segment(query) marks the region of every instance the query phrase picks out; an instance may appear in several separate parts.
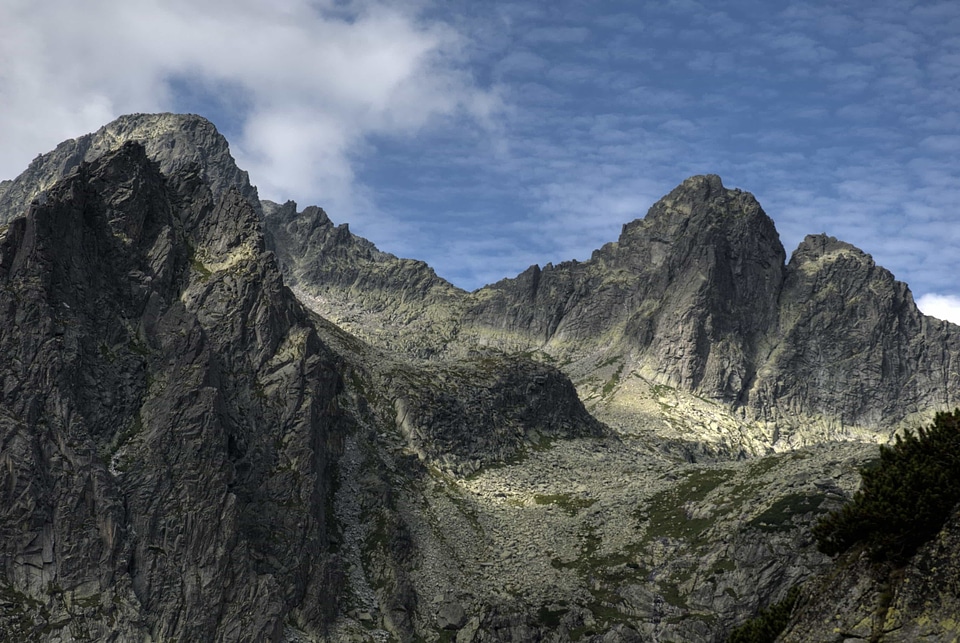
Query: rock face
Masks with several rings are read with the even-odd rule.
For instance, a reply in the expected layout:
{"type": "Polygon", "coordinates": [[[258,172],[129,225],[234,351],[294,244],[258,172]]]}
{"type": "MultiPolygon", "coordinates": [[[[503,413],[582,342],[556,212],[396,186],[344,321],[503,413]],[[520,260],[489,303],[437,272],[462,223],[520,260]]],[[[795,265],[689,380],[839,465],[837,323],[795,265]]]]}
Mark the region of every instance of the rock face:
{"type": "MultiPolygon", "coordinates": [[[[476,468],[511,456],[534,439],[599,434],[603,428],[585,412],[568,380],[554,369],[518,357],[500,369],[496,360],[424,376],[404,369],[396,387],[370,390],[392,372],[366,364],[364,346],[304,309],[283,282],[280,268],[261,234],[261,208],[243,173],[237,172],[223,140],[206,120],[165,116],[125,118],[36,160],[26,174],[4,185],[5,224],[0,230],[0,453],[3,475],[0,504],[0,638],[7,640],[154,640],[279,641],[291,635],[318,637],[337,619],[352,568],[344,562],[333,493],[345,438],[370,422],[423,460],[410,475],[422,475],[427,466],[476,468]]],[[[399,540],[384,551],[385,558],[370,573],[393,569],[399,584],[381,594],[383,605],[416,606],[418,592],[403,581],[408,553],[399,540]]],[[[392,517],[387,473],[377,475],[364,501],[370,511],[392,517]]],[[[412,619],[395,616],[389,623],[405,639],[415,631],[412,619]]],[[[394,517],[392,531],[402,534],[405,523],[394,517]]]]}
{"type": "Polygon", "coordinates": [[[401,354],[417,357],[435,357],[442,354],[456,332],[460,305],[465,293],[439,277],[423,262],[399,258],[380,251],[370,242],[352,234],[346,224],[335,225],[321,208],[311,206],[298,213],[294,201],[279,205],[264,200],[264,228],[268,244],[277,254],[284,268],[285,279],[293,287],[312,296],[319,312],[332,321],[351,329],[369,329],[361,336],[378,346],[401,354]]]}
{"type": "Polygon", "coordinates": [[[465,361],[429,372],[429,383],[416,385],[416,378],[426,376],[423,370],[412,377],[406,369],[393,370],[388,376],[393,381],[384,384],[387,390],[399,390],[395,399],[396,425],[422,459],[448,465],[451,471],[462,476],[475,472],[485,463],[509,461],[525,446],[537,446],[542,439],[600,436],[605,433],[601,424],[586,412],[569,380],[557,369],[516,357],[500,357],[465,361]]]}
{"type": "Polygon", "coordinates": [[[814,580],[805,590],[801,603],[787,629],[777,640],[785,642],[823,643],[848,640],[867,640],[888,643],[903,643],[919,641],[951,641],[960,637],[960,601],[955,590],[960,580],[960,515],[955,514],[933,540],[925,545],[901,568],[895,569],[870,563],[861,552],[845,555],[830,573],[814,580]]]}
{"type": "Polygon", "coordinates": [[[872,430],[886,432],[925,413],[957,404],[960,328],[919,314],[908,288],[857,248],[825,236],[808,236],[784,267],[784,253],[772,223],[751,195],[723,188],[717,176],[702,176],[689,179],[651,208],[646,218],[626,225],[619,241],[596,251],[590,261],[529,270],[518,278],[495,283],[466,314],[464,326],[479,327],[484,334],[502,334],[525,348],[538,347],[558,354],[582,352],[590,342],[606,341],[628,356],[627,368],[652,381],[693,392],[777,425],[778,438],[790,443],[808,443],[872,430]]]}
{"type": "Polygon", "coordinates": [[[583,351],[583,346],[606,340],[623,343],[629,349],[644,354],[639,368],[659,381],[732,403],[738,400],[752,377],[759,339],[770,333],[777,323],[777,298],[783,279],[784,252],[772,223],[751,195],[723,187],[718,176],[702,176],[689,179],[650,209],[646,218],[625,225],[619,240],[596,251],[590,261],[529,270],[516,279],[495,283],[466,314],[465,323],[486,330],[524,336],[546,347],[583,351]]]}
{"type": "MultiPolygon", "coordinates": [[[[867,444],[911,418],[956,403],[958,327],[920,316],[906,287],[854,247],[823,236],[807,238],[788,263],[772,223],[750,194],[725,188],[716,176],[691,177],[587,261],[537,267],[471,294],[454,288],[425,264],[383,253],[317,208],[261,201],[212,125],[198,116],[127,116],[36,159],[22,176],[0,184],[0,615],[0,638],[12,640],[413,641],[720,641],[729,629],[830,564],[812,545],[809,524],[854,492],[858,467],[875,453],[867,444]]],[[[905,632],[956,607],[919,576],[937,567],[952,584],[952,531],[938,549],[893,599],[905,632]]],[[[844,584],[888,600],[880,585],[862,575],[844,584]]]]}
{"type": "Polygon", "coordinates": [[[785,255],[772,221],[750,194],[725,188],[717,176],[692,176],[651,208],[646,217],[625,225],[618,241],[595,251],[590,260],[537,267],[469,294],[455,289],[422,264],[384,254],[313,208],[297,214],[293,203],[272,209],[266,224],[296,276],[298,292],[315,295],[317,310],[370,342],[428,358],[463,354],[478,346],[533,353],[562,365],[595,415],[622,431],[633,432],[639,424],[660,424],[648,402],[666,389],[684,394],[682,418],[658,429],[661,439],[677,439],[685,433],[728,454],[760,453],[833,439],[885,440],[894,430],[926,420],[936,410],[948,409],[960,401],[960,327],[921,315],[907,287],[855,247],[822,235],[807,237],[785,266],[785,255]],[[700,412],[698,399],[714,403],[717,411],[700,412]],[[703,425],[725,426],[728,433],[704,430],[703,425]]]}
{"type": "Polygon", "coordinates": [[[93,133],[63,142],[52,152],[38,156],[20,176],[13,180],[0,182],[0,224],[22,215],[33,200],[45,198],[45,192],[62,178],[74,170],[84,161],[91,161],[129,141],[137,141],[145,146],[148,157],[158,163],[163,174],[172,175],[182,168],[194,166],[208,185],[215,198],[219,198],[231,188],[239,190],[242,196],[258,210],[260,206],[255,188],[250,185],[247,173],[236,166],[226,140],[209,121],[199,116],[163,113],[165,114],[133,114],[120,117],[93,133]]]}
{"type": "Polygon", "coordinates": [[[914,420],[928,409],[944,409],[957,404],[960,327],[920,314],[906,285],[896,281],[888,271],[875,265],[870,256],[850,245],[824,235],[808,236],[792,255],[780,299],[778,333],[749,393],[748,402],[757,413],[771,415],[764,409],[801,410],[808,416],[829,418],[840,427],[885,427],[903,420],[914,420]]]}
{"type": "Polygon", "coordinates": [[[337,395],[340,385],[338,358],[324,348],[296,300],[284,289],[275,261],[264,250],[256,213],[235,190],[215,199],[197,166],[188,165],[166,178],[138,144],[129,143],[78,169],[48,190],[46,199],[9,225],[0,248],[0,379],[2,383],[3,551],[5,592],[21,600],[5,603],[3,630],[32,638],[44,631],[51,640],[120,635],[126,640],[148,636],[165,640],[278,640],[285,618],[304,618],[319,623],[334,610],[338,572],[327,541],[328,467],[339,442],[337,395]]]}

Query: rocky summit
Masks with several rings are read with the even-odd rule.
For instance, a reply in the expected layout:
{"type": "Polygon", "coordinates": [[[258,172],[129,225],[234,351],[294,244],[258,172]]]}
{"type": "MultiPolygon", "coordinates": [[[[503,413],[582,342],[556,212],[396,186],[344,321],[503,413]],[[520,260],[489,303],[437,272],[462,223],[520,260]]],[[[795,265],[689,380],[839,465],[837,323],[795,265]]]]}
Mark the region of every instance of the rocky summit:
{"type": "Polygon", "coordinates": [[[877,444],[960,403],[960,327],[921,315],[907,287],[858,249],[825,235],[807,237],[788,260],[773,223],[754,197],[709,176],[690,177],[586,261],[538,266],[469,294],[442,279],[426,264],[384,253],[318,208],[262,201],[213,125],[196,115],[129,115],[36,158],[20,177],[0,185],[0,639],[14,641],[458,641],[723,641],[734,628],[800,587],[802,599],[782,640],[946,640],[955,634],[953,587],[958,575],[955,516],[901,568],[880,570],[854,551],[835,563],[816,549],[810,525],[851,498],[860,483],[859,468],[877,459],[877,444]]]}

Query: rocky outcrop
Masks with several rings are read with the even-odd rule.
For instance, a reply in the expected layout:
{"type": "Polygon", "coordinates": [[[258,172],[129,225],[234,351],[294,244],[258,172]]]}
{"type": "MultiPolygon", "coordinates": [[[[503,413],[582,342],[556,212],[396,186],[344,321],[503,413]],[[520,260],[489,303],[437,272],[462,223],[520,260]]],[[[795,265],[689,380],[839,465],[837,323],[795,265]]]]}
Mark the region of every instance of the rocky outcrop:
{"type": "Polygon", "coordinates": [[[321,208],[311,206],[299,212],[294,201],[279,205],[264,200],[264,227],[268,245],[279,257],[288,283],[310,299],[318,313],[382,348],[410,357],[428,358],[442,355],[457,331],[460,305],[465,293],[439,277],[426,263],[409,259],[401,259],[377,249],[372,243],[351,233],[347,224],[335,225],[321,208]]]}
{"type": "Polygon", "coordinates": [[[410,445],[422,459],[460,476],[470,475],[486,465],[510,461],[524,449],[557,439],[604,435],[604,427],[585,410],[569,380],[557,369],[522,358],[497,355],[411,371],[409,367],[393,369],[385,374],[384,390],[398,391],[394,401],[397,426],[410,445]]]}
{"type": "MultiPolygon", "coordinates": [[[[906,288],[859,250],[825,236],[807,238],[787,264],[772,223],[750,194],[725,188],[716,176],[691,177],[587,261],[544,266],[470,294],[449,285],[424,264],[383,253],[317,209],[260,202],[214,127],[199,117],[135,114],[36,159],[25,174],[0,189],[0,318],[0,638],[15,640],[552,641],[720,640],[731,627],[829,566],[809,535],[809,523],[850,495],[872,448],[829,439],[874,439],[909,418],[955,402],[957,327],[920,316],[906,288]],[[742,458],[795,447],[790,453],[742,458]]],[[[951,526],[937,547],[918,554],[908,583],[863,574],[842,579],[852,616],[883,607],[891,630],[941,635],[955,603],[922,575],[953,584],[951,526]]],[[[825,623],[823,603],[808,623],[825,623]]]]}
{"type": "Polygon", "coordinates": [[[246,172],[239,169],[230,153],[228,142],[209,121],[199,116],[162,113],[158,114],[133,114],[122,116],[93,133],[63,142],[53,151],[37,156],[23,173],[14,180],[0,182],[0,225],[23,214],[33,200],[45,200],[47,191],[65,176],[71,173],[83,162],[90,162],[130,141],[137,141],[145,147],[148,157],[159,164],[160,170],[164,175],[173,175],[183,168],[194,167],[217,199],[234,187],[256,209],[260,209],[256,188],[251,186],[246,172]]]}
{"type": "Polygon", "coordinates": [[[903,643],[919,641],[948,641],[960,638],[960,603],[956,589],[960,580],[960,515],[955,513],[936,537],[922,547],[906,564],[901,567],[872,563],[864,552],[858,551],[843,555],[833,569],[804,586],[801,602],[786,630],[777,640],[785,642],[821,643],[847,641],[875,641],[879,643],[903,643]]]}
{"type": "Polygon", "coordinates": [[[960,327],[920,314],[907,287],[860,250],[826,235],[808,236],[792,255],[780,299],[777,335],[766,342],[769,350],[744,401],[756,414],[766,417],[806,416],[841,431],[863,427],[890,428],[902,423],[917,423],[935,410],[950,409],[956,402],[960,384],[960,327]]]}
{"type": "Polygon", "coordinates": [[[784,252],[772,223],[751,194],[725,189],[717,176],[702,176],[690,178],[652,207],[646,217],[625,225],[619,240],[596,251],[587,263],[570,262],[541,269],[532,268],[515,280],[505,280],[489,287],[466,314],[464,324],[478,328],[481,334],[522,336],[535,347],[559,353],[577,353],[597,344],[617,344],[640,355],[636,369],[659,382],[695,391],[734,404],[751,378],[759,340],[776,327],[777,298],[783,278],[784,252]]]}
{"type": "Polygon", "coordinates": [[[6,229],[0,248],[0,459],[3,475],[0,527],[3,569],[0,629],[9,640],[279,640],[285,621],[303,622],[320,629],[335,613],[340,571],[328,544],[329,467],[336,454],[342,431],[338,402],[340,360],[323,346],[299,303],[285,289],[272,256],[264,251],[256,212],[236,190],[214,197],[199,167],[187,163],[166,178],[138,144],[128,143],[67,175],[6,229]]]}
{"type": "Polygon", "coordinates": [[[737,456],[835,439],[884,440],[896,429],[927,420],[933,412],[957,404],[960,327],[921,315],[907,287],[860,250],[824,235],[807,237],[785,265],[785,254],[772,221],[749,193],[725,188],[717,176],[690,177],[650,209],[646,217],[626,224],[618,240],[595,251],[588,261],[539,266],[470,294],[450,286],[425,265],[384,254],[313,207],[297,214],[295,205],[269,206],[265,224],[284,262],[315,309],[371,343],[422,358],[462,357],[478,346],[529,353],[559,365],[577,383],[579,395],[598,416],[621,432],[634,433],[640,425],[656,425],[662,439],[706,444],[708,453],[737,456]],[[656,403],[665,388],[691,397],[678,410],[680,418],[664,423],[656,403]],[[701,411],[702,401],[718,405],[716,411],[701,411]]]}

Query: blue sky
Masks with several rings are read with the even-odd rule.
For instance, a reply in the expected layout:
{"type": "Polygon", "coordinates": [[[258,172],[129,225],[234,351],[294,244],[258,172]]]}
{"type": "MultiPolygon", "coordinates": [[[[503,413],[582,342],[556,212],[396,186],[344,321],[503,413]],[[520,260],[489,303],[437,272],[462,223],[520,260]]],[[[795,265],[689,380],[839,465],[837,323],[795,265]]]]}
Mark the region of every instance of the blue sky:
{"type": "Polygon", "coordinates": [[[37,154],[127,112],[169,110],[199,112],[217,123],[263,197],[322,205],[332,217],[391,253],[423,259],[453,283],[468,289],[520,272],[531,264],[586,258],[688,175],[717,172],[727,186],[752,191],[775,222],[789,254],[805,234],[824,232],[859,246],[910,286],[925,312],[960,322],[960,3],[950,2],[621,2],[511,2],[331,0],[209,0],[205,2],[9,0],[0,9],[0,177],[13,178],[37,154]]]}

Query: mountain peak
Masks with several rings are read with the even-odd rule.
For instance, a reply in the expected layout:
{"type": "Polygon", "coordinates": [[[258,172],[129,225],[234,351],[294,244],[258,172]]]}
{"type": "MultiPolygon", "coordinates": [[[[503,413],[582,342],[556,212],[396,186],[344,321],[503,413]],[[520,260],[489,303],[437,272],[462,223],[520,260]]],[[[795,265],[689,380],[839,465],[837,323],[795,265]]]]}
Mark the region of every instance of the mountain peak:
{"type": "Polygon", "coordinates": [[[259,208],[257,189],[250,184],[248,174],[238,168],[230,152],[229,144],[212,122],[198,115],[165,113],[149,114],[138,113],[121,116],[93,133],[65,141],[52,151],[37,157],[19,177],[0,186],[0,222],[23,215],[30,202],[39,197],[55,183],[78,167],[83,161],[91,161],[129,141],[136,141],[143,145],[149,158],[157,162],[162,173],[170,175],[191,164],[199,166],[202,179],[207,182],[216,198],[235,187],[255,208],[259,208]]]}
{"type": "Polygon", "coordinates": [[[718,193],[725,188],[719,175],[713,174],[706,174],[702,175],[694,175],[684,180],[673,192],[684,190],[692,190],[705,191],[708,193],[718,193]]]}
{"type": "Polygon", "coordinates": [[[706,175],[697,175],[690,177],[685,180],[659,201],[687,215],[691,214],[696,205],[709,203],[715,200],[727,197],[727,193],[739,193],[740,191],[727,190],[718,175],[710,174],[706,175]]]}
{"type": "Polygon", "coordinates": [[[740,234],[748,233],[771,243],[776,253],[783,252],[773,221],[767,216],[754,196],[741,190],[725,188],[719,175],[709,174],[689,177],[651,207],[644,219],[638,219],[624,225],[619,241],[621,245],[630,245],[651,235],[662,241],[668,242],[697,231],[721,228],[740,234]]]}

